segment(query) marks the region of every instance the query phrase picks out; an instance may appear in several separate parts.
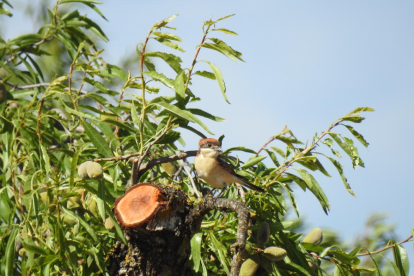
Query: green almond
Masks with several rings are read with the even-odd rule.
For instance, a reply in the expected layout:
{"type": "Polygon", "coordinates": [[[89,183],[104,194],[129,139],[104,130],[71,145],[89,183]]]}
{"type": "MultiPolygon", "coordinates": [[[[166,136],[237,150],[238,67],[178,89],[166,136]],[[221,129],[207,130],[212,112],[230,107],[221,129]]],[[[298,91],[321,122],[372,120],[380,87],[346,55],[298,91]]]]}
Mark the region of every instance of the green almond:
{"type": "Polygon", "coordinates": [[[264,256],[270,260],[273,261],[279,261],[283,260],[286,256],[287,254],[286,250],[283,249],[279,247],[273,246],[271,247],[269,247],[264,250],[264,256]]]}

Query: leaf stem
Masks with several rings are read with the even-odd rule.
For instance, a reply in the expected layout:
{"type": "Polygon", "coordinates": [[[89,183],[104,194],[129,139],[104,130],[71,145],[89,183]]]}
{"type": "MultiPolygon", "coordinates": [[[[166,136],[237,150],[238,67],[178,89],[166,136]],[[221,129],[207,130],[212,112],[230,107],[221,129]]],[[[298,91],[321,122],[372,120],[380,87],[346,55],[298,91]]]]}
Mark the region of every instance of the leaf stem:
{"type": "Polygon", "coordinates": [[[201,49],[201,46],[204,42],[209,31],[209,29],[211,25],[209,25],[206,29],[204,33],[203,37],[200,44],[197,47],[196,53],[190,68],[188,74],[184,89],[184,91],[186,91],[190,80],[193,69],[197,61],[197,58],[201,49]]]}

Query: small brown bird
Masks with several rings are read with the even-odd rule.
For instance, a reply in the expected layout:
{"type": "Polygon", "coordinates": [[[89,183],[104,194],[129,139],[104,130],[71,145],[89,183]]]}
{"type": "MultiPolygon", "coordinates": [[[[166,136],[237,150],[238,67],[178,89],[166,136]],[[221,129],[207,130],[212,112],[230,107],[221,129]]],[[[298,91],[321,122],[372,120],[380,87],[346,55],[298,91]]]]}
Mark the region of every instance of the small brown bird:
{"type": "Polygon", "coordinates": [[[219,141],[213,138],[206,138],[200,140],[199,145],[199,149],[195,158],[195,168],[199,176],[203,179],[210,185],[215,188],[226,188],[229,183],[238,183],[246,187],[259,192],[265,192],[265,190],[255,185],[251,184],[248,180],[241,176],[235,173],[233,167],[224,160],[220,155],[222,151],[220,147],[221,145],[219,141]]]}

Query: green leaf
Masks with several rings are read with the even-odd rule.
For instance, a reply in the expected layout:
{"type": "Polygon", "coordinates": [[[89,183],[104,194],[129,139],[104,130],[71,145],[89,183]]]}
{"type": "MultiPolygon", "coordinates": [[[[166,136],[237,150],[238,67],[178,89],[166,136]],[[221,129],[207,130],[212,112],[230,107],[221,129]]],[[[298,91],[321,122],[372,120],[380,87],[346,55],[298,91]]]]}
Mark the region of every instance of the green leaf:
{"type": "Polygon", "coordinates": [[[11,276],[15,275],[14,270],[14,266],[17,261],[15,257],[15,252],[16,254],[15,248],[16,242],[16,238],[19,232],[19,228],[14,228],[11,232],[9,236],[4,254],[5,260],[5,276],[11,276]]]}
{"type": "Polygon", "coordinates": [[[141,122],[136,109],[134,102],[131,105],[131,115],[132,121],[135,125],[139,127],[141,126],[141,122]]]}
{"type": "Polygon", "coordinates": [[[270,148],[281,156],[281,157],[286,158],[286,156],[283,150],[280,149],[276,147],[270,147],[270,148]]]}
{"type": "Polygon", "coordinates": [[[207,71],[197,71],[192,74],[194,75],[199,75],[210,79],[215,80],[216,78],[215,74],[212,73],[207,71]]]}
{"type": "Polygon", "coordinates": [[[212,69],[217,80],[220,88],[222,92],[224,98],[226,102],[230,104],[225,93],[226,91],[226,89],[222,74],[219,68],[217,67],[213,64],[208,61],[201,61],[207,63],[211,68],[212,69]]]}
{"type": "Polygon", "coordinates": [[[51,253],[49,249],[46,249],[42,247],[38,246],[31,241],[29,240],[26,241],[28,242],[23,242],[23,247],[28,251],[33,252],[40,255],[46,256],[50,254],[51,253]]]}
{"type": "Polygon", "coordinates": [[[193,268],[195,272],[198,272],[200,267],[201,253],[201,245],[203,233],[201,232],[196,234],[195,234],[191,240],[191,255],[193,260],[194,266],[194,268],[193,268]]]}
{"type": "Polygon", "coordinates": [[[240,147],[235,147],[229,148],[223,152],[223,155],[227,155],[231,152],[236,151],[241,151],[249,153],[255,154],[257,153],[253,150],[245,147],[239,146],[240,147]]]}
{"type": "Polygon", "coordinates": [[[268,154],[275,166],[278,167],[280,166],[280,164],[277,159],[276,154],[271,151],[267,149],[264,149],[268,154]]]}
{"type": "Polygon", "coordinates": [[[357,149],[353,144],[352,140],[335,133],[329,132],[331,133],[328,133],[333,139],[344,151],[351,158],[353,166],[355,169],[358,165],[364,168],[364,164],[362,160],[359,156],[357,149]]]}
{"type": "Polygon", "coordinates": [[[98,242],[98,238],[93,229],[88,222],[85,221],[85,220],[75,213],[67,209],[63,206],[62,205],[60,206],[63,211],[71,217],[78,220],[79,222],[85,229],[89,234],[94,241],[97,242],[98,242]]]}
{"type": "Polygon", "coordinates": [[[217,28],[219,29],[211,29],[211,31],[217,31],[224,32],[224,33],[237,36],[238,34],[230,30],[222,28],[217,28]]]}
{"type": "Polygon", "coordinates": [[[3,3],[0,3],[0,14],[4,14],[10,17],[12,16],[12,12],[11,14],[10,10],[3,8],[3,3]]]}
{"type": "Polygon", "coordinates": [[[206,138],[208,137],[196,129],[193,128],[193,127],[186,125],[181,125],[180,123],[180,127],[188,130],[196,134],[202,138],[206,138]]]}
{"type": "Polygon", "coordinates": [[[286,173],[285,171],[285,175],[292,179],[303,191],[306,191],[307,185],[307,183],[301,178],[293,174],[289,173],[286,173]]]}
{"type": "Polygon", "coordinates": [[[75,151],[74,155],[73,156],[71,162],[72,160],[71,167],[71,172],[69,180],[69,186],[72,187],[73,187],[75,175],[76,175],[78,160],[80,153],[80,151],[75,151]]]}
{"type": "Polygon", "coordinates": [[[231,17],[235,16],[237,14],[230,14],[232,15],[228,15],[224,17],[218,19],[214,22],[218,22],[231,17]]]}
{"type": "Polygon", "coordinates": [[[91,141],[102,155],[107,158],[111,157],[115,157],[112,151],[108,145],[106,141],[102,136],[95,128],[85,121],[83,121],[83,125],[86,133],[91,140],[91,141]]]}
{"type": "Polygon", "coordinates": [[[207,127],[204,123],[203,123],[195,116],[189,111],[181,109],[178,107],[174,105],[169,104],[161,101],[161,102],[154,103],[156,104],[163,107],[170,112],[178,116],[191,122],[194,122],[198,124],[205,130],[209,133],[213,135],[214,135],[207,127]]]}
{"type": "Polygon", "coordinates": [[[214,231],[209,231],[209,236],[211,240],[213,245],[211,249],[218,254],[217,255],[217,256],[223,268],[227,274],[228,275],[230,274],[226,257],[227,257],[227,252],[226,248],[215,236],[213,232],[214,231]]]}
{"type": "Polygon", "coordinates": [[[296,170],[300,175],[307,185],[308,189],[314,194],[319,201],[325,213],[327,214],[330,208],[329,202],[325,194],[319,185],[316,180],[310,173],[305,170],[298,168],[296,170]]]}
{"type": "Polygon", "coordinates": [[[395,263],[399,270],[401,276],[405,276],[409,275],[409,263],[407,253],[403,246],[398,244],[395,244],[393,248],[393,252],[395,263]]]}
{"type": "Polygon", "coordinates": [[[344,121],[350,121],[355,123],[359,123],[361,122],[366,118],[359,116],[346,116],[339,119],[342,119],[344,121]]]}
{"type": "Polygon", "coordinates": [[[268,156],[262,156],[258,155],[260,156],[254,156],[250,158],[247,162],[240,166],[241,169],[245,169],[250,167],[258,163],[267,157],[268,156]]]}
{"type": "Polygon", "coordinates": [[[116,78],[120,79],[124,81],[127,81],[127,73],[122,69],[114,65],[106,64],[106,67],[99,72],[104,76],[112,78],[116,78]]]}
{"type": "Polygon", "coordinates": [[[176,94],[177,100],[179,103],[183,103],[183,102],[185,98],[185,94],[184,79],[184,70],[182,70],[177,76],[174,83],[174,86],[176,94]]]}
{"type": "Polygon", "coordinates": [[[101,83],[94,80],[90,78],[85,77],[85,78],[81,79],[84,81],[90,84],[98,89],[103,92],[107,92],[108,90],[108,88],[101,83]]]}
{"type": "Polygon", "coordinates": [[[340,158],[341,158],[341,156],[339,152],[333,149],[333,140],[329,138],[326,138],[326,139],[322,141],[322,143],[328,146],[331,150],[333,154],[340,158]]]}
{"type": "Polygon", "coordinates": [[[343,167],[340,163],[340,162],[332,158],[328,157],[327,157],[332,163],[338,171],[345,186],[347,190],[352,196],[356,197],[356,196],[352,190],[345,176],[343,171],[343,167]]]}
{"type": "Polygon", "coordinates": [[[186,51],[177,44],[177,43],[172,42],[168,39],[160,37],[155,37],[157,38],[153,38],[157,41],[165,45],[166,46],[179,51],[181,52],[185,52],[186,51]]]}
{"type": "Polygon", "coordinates": [[[170,40],[180,41],[181,43],[182,39],[181,38],[173,34],[169,33],[153,32],[152,35],[154,35],[158,37],[163,38],[170,40]]]}
{"type": "Polygon", "coordinates": [[[104,181],[105,180],[101,179],[98,186],[97,201],[96,199],[99,214],[103,222],[105,222],[105,186],[104,181]]]}
{"type": "Polygon", "coordinates": [[[344,125],[354,136],[358,141],[366,147],[368,147],[369,144],[360,133],[357,132],[353,127],[348,125],[344,125]]]}
{"type": "Polygon", "coordinates": [[[187,110],[191,112],[193,114],[201,116],[212,120],[218,122],[226,121],[226,119],[213,115],[200,109],[192,108],[188,108],[187,110]]]}
{"type": "Polygon", "coordinates": [[[365,107],[360,107],[358,108],[357,108],[351,112],[347,114],[347,116],[356,115],[360,113],[361,112],[370,111],[374,111],[374,109],[373,108],[365,107]]]}
{"type": "Polygon", "coordinates": [[[164,74],[156,72],[157,71],[147,71],[143,73],[149,76],[156,81],[158,81],[162,83],[166,86],[174,90],[174,84],[175,84],[174,80],[167,78],[164,74]]]}
{"type": "Polygon", "coordinates": [[[235,61],[239,60],[241,61],[245,61],[241,58],[242,54],[241,53],[235,50],[223,41],[219,39],[215,38],[210,38],[208,39],[212,41],[215,43],[206,43],[206,42],[201,45],[203,47],[211,49],[219,52],[231,59],[235,61]]]}
{"type": "Polygon", "coordinates": [[[180,73],[182,71],[181,66],[181,62],[182,62],[181,58],[172,54],[165,53],[161,52],[146,52],[145,55],[147,57],[158,57],[164,60],[176,73],[180,73]]]}

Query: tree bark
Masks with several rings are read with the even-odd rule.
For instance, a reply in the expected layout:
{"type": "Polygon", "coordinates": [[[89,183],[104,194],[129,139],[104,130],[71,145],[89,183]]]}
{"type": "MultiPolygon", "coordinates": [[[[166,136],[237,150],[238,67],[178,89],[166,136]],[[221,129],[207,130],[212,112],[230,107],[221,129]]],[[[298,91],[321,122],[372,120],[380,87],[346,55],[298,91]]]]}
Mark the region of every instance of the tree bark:
{"type": "MultiPolygon", "coordinates": [[[[128,242],[127,246],[119,241],[107,257],[109,275],[148,276],[178,276],[193,275],[192,268],[188,267],[188,263],[191,250],[190,241],[193,235],[199,232],[203,216],[212,210],[232,210],[238,214],[239,222],[236,243],[232,246],[233,256],[231,275],[238,275],[242,259],[241,254],[244,249],[250,215],[246,206],[238,201],[222,198],[205,197],[194,207],[185,193],[172,187],[158,186],[166,200],[155,215],[148,218],[146,222],[136,226],[124,227],[124,233],[128,242]]],[[[115,210],[117,217],[119,211],[115,210]]]]}

